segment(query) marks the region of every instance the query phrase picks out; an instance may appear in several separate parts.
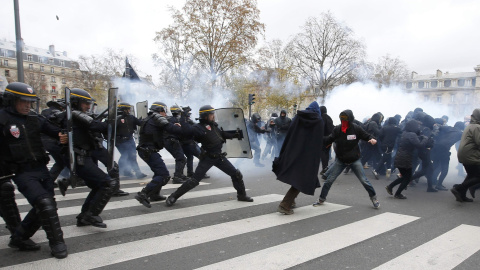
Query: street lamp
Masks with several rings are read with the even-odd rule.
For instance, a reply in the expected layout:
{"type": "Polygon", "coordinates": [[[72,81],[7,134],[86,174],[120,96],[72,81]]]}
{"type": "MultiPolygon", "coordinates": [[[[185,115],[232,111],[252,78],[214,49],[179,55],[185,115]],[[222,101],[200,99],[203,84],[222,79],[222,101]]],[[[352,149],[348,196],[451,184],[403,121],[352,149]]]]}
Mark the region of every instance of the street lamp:
{"type": "Polygon", "coordinates": [[[14,0],[14,5],[15,23],[16,41],[17,63],[17,74],[18,82],[24,82],[24,77],[23,58],[23,42],[21,37],[20,20],[19,9],[19,5],[18,0],[14,0]]]}

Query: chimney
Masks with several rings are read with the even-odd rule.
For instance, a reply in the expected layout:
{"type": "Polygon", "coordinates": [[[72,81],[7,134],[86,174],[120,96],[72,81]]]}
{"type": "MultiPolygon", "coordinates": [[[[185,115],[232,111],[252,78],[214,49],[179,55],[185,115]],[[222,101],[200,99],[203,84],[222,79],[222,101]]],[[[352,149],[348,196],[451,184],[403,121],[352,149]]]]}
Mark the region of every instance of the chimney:
{"type": "Polygon", "coordinates": [[[417,72],[413,71],[412,71],[411,75],[411,79],[413,79],[417,76],[417,72]]]}
{"type": "Polygon", "coordinates": [[[442,77],[443,74],[441,70],[437,69],[436,73],[436,77],[442,77]]]}
{"type": "Polygon", "coordinates": [[[66,57],[68,57],[67,52],[68,51],[63,51],[63,55],[66,57]]]}
{"type": "Polygon", "coordinates": [[[54,45],[50,45],[49,47],[49,51],[52,56],[55,56],[55,49],[54,45]]]}

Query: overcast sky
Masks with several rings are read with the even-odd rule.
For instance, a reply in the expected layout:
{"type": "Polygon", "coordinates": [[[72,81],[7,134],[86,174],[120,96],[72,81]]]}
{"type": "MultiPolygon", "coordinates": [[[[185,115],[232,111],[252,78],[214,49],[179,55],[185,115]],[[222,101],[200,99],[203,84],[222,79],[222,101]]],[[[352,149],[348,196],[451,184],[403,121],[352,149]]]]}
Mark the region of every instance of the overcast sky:
{"type": "MultiPolygon", "coordinates": [[[[367,61],[376,62],[378,58],[387,54],[401,59],[407,64],[408,68],[422,74],[433,74],[438,69],[451,72],[471,72],[475,66],[480,65],[480,0],[398,0],[394,1],[376,0],[258,0],[261,21],[266,24],[265,40],[280,39],[285,41],[298,32],[307,18],[329,10],[338,19],[354,30],[356,36],[365,42],[367,51],[367,61]]],[[[135,56],[137,61],[136,65],[142,75],[153,74],[154,80],[158,77],[150,56],[157,51],[153,39],[156,32],[172,23],[169,7],[181,8],[185,2],[181,0],[34,0],[19,0],[22,37],[27,45],[46,48],[53,43],[57,51],[67,51],[69,57],[75,59],[80,55],[102,54],[109,47],[135,56]]],[[[0,12],[1,23],[0,38],[15,41],[13,0],[2,0],[0,12]]]]}

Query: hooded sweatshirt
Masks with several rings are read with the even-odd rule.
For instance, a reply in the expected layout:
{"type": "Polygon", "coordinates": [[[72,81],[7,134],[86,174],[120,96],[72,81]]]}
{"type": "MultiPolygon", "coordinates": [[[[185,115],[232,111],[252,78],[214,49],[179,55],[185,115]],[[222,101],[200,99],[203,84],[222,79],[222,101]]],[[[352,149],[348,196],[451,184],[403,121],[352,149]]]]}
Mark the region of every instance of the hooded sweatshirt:
{"type": "Polygon", "coordinates": [[[470,124],[466,127],[461,139],[457,155],[459,162],[468,165],[480,165],[480,109],[475,109],[471,116],[470,124]]]}
{"type": "Polygon", "coordinates": [[[419,137],[420,131],[420,122],[412,119],[406,123],[405,130],[402,134],[399,142],[399,146],[398,151],[395,158],[395,166],[398,168],[412,168],[412,159],[413,153],[415,149],[422,149],[427,143],[429,139],[425,139],[420,141],[419,137]]]}
{"type": "Polygon", "coordinates": [[[345,110],[339,114],[341,116],[343,115],[348,117],[348,126],[344,133],[342,130],[342,125],[337,125],[329,136],[324,137],[324,145],[327,146],[335,142],[335,146],[334,149],[337,157],[341,162],[345,163],[350,164],[354,162],[359,159],[361,155],[360,150],[358,144],[359,140],[363,140],[367,141],[374,138],[371,134],[367,133],[363,128],[354,123],[354,116],[352,110],[345,110]]]}

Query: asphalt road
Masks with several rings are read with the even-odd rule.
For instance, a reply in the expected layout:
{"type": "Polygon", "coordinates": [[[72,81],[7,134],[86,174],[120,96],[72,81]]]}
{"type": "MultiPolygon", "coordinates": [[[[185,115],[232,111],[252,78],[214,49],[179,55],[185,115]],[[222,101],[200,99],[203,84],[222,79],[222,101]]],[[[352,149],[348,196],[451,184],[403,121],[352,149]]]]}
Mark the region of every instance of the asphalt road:
{"type": "MultiPolygon", "coordinates": [[[[78,188],[69,190],[65,198],[56,191],[60,218],[70,256],[62,261],[50,257],[48,244],[44,233],[40,231],[32,238],[43,246],[40,251],[25,253],[8,248],[8,231],[0,225],[0,266],[9,269],[183,269],[381,269],[479,269],[480,259],[478,252],[480,248],[480,199],[470,203],[457,203],[450,192],[427,193],[425,179],[404,192],[408,200],[398,200],[387,194],[384,187],[391,181],[383,178],[375,180],[370,170],[366,171],[376,191],[381,204],[380,209],[374,209],[367,193],[353,174],[341,175],[331,188],[326,204],[319,207],[311,206],[320,193],[320,188],[314,197],[300,194],[296,201],[297,207],[293,215],[285,216],[275,212],[278,204],[289,187],[275,179],[270,167],[256,168],[250,159],[239,162],[231,160],[241,168],[249,195],[255,198],[254,203],[238,202],[230,178],[215,168],[209,172],[210,178],[178,200],[174,207],[166,207],[165,202],[156,203],[149,209],[139,204],[134,198],[134,193],[142,188],[149,180],[122,179],[121,188],[132,193],[126,197],[112,198],[102,215],[109,228],[75,227],[76,217],[89,188],[78,188]]],[[[21,213],[27,212],[31,206],[18,194],[17,201],[21,213]]],[[[448,188],[462,180],[452,172],[444,182],[448,188]]],[[[162,192],[165,196],[171,193],[178,185],[168,184],[162,192]]],[[[173,173],[173,160],[166,155],[167,166],[173,173]]],[[[141,169],[151,177],[153,173],[140,161],[141,169]]]]}

